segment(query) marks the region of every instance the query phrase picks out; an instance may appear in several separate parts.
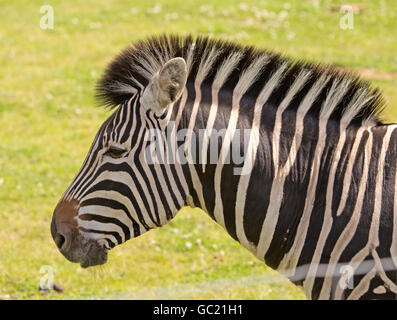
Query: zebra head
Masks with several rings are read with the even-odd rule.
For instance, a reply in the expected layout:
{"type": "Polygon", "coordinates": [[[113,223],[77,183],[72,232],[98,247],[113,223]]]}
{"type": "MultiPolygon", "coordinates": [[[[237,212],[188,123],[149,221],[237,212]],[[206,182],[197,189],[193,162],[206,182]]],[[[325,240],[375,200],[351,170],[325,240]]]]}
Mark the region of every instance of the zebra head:
{"type": "Polygon", "coordinates": [[[184,58],[174,58],[167,61],[142,90],[137,90],[122,104],[115,111],[102,125],[79,172],[58,203],[53,214],[51,226],[51,234],[61,253],[71,262],[79,262],[83,268],[106,263],[108,250],[127,240],[168,222],[184,204],[181,200],[171,204],[167,203],[171,197],[172,187],[168,187],[170,191],[158,190],[164,188],[164,179],[160,179],[155,175],[162,170],[149,165],[145,157],[145,137],[148,130],[163,130],[166,123],[167,107],[177,100],[185,87],[187,76],[186,64],[184,58]]]}

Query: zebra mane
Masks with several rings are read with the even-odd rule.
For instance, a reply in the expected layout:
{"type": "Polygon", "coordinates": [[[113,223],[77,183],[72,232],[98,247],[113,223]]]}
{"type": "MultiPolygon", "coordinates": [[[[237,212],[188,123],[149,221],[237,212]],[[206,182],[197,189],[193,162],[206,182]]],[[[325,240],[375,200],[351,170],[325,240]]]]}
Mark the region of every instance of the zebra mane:
{"type": "MultiPolygon", "coordinates": [[[[187,63],[188,71],[188,81],[197,81],[211,85],[237,91],[241,96],[250,91],[257,94],[259,100],[264,93],[259,94],[267,81],[271,81],[277,72],[282,72],[282,77],[275,77],[274,87],[290,86],[296,78],[303,81],[303,87],[309,87],[321,84],[321,94],[318,99],[322,98],[321,103],[315,104],[309,111],[321,118],[333,118],[339,121],[349,123],[354,121],[358,123],[369,122],[373,124],[380,124],[379,115],[385,104],[380,90],[372,87],[370,83],[360,78],[351,72],[333,66],[317,64],[301,60],[294,60],[277,53],[256,48],[252,46],[244,46],[228,41],[210,38],[206,36],[191,36],[164,35],[151,37],[136,42],[124,49],[107,67],[96,88],[96,97],[100,104],[113,108],[127,100],[135,93],[143,90],[150,80],[170,58],[183,57],[187,63]]],[[[290,108],[297,104],[291,104],[290,108]]]]}

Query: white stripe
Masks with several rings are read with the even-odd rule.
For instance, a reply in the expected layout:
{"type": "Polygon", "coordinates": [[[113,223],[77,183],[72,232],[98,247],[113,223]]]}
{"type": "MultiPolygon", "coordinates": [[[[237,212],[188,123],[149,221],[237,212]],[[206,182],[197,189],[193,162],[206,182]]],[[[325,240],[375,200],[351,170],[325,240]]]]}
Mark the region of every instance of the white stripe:
{"type": "MultiPolygon", "coordinates": [[[[395,164],[392,168],[393,170],[394,168],[395,175],[394,192],[393,213],[393,226],[392,237],[392,241],[390,249],[391,256],[393,260],[395,266],[397,267],[397,160],[395,164]]],[[[395,131],[397,127],[397,126],[393,126],[395,131]]]]}
{"type": "Polygon", "coordinates": [[[347,298],[349,300],[357,300],[364,294],[369,291],[370,281],[375,277],[376,273],[376,267],[375,267],[365,275],[360,282],[354,289],[347,298]]]}
{"type": "MultiPolygon", "coordinates": [[[[132,204],[131,199],[128,198],[118,192],[114,190],[110,191],[99,190],[91,193],[84,197],[81,201],[82,202],[91,199],[96,198],[100,198],[104,199],[117,201],[119,203],[123,205],[127,208],[128,212],[139,227],[140,234],[141,233],[145,233],[143,232],[147,231],[140,221],[137,217],[135,210],[135,209],[132,204]]],[[[131,230],[131,233],[133,233],[133,230],[131,230]]]]}
{"type": "MultiPolygon", "coordinates": [[[[283,196],[283,192],[285,180],[289,173],[294,163],[303,138],[303,122],[305,116],[328,81],[330,76],[321,76],[316,82],[309,91],[299,106],[297,111],[295,131],[288,157],[286,163],[277,174],[275,179],[276,183],[275,189],[280,191],[279,192],[274,202],[272,196],[270,199],[269,209],[273,202],[277,205],[271,215],[267,213],[263,225],[268,224],[272,230],[270,235],[266,237],[266,242],[261,242],[260,253],[265,254],[270,246],[278,219],[283,196]]],[[[299,226],[298,225],[297,237],[289,253],[285,255],[285,256],[281,262],[279,268],[293,271],[296,267],[300,253],[303,247],[303,243],[299,243],[300,237],[304,237],[307,231],[309,215],[310,203],[309,206],[304,208],[299,226]]],[[[313,181],[313,171],[318,169],[319,164],[319,160],[315,159],[311,173],[310,181],[313,181]]],[[[310,185],[310,182],[308,192],[314,192],[315,185],[310,185]]],[[[325,131],[325,123],[323,122],[320,126],[320,130],[325,131]]],[[[323,148],[324,141],[320,140],[320,148],[323,148]]],[[[311,199],[309,194],[309,200],[314,201],[314,199],[311,199]]],[[[260,241],[264,234],[261,233],[260,241]]],[[[315,178],[318,174],[314,174],[315,178]]]]}
{"type": "Polygon", "coordinates": [[[125,238],[124,233],[121,227],[115,224],[109,223],[104,223],[92,220],[91,221],[83,220],[79,218],[78,219],[78,226],[87,229],[109,232],[115,232],[119,234],[121,238],[121,243],[125,242],[125,238]]]}
{"type": "MultiPolygon", "coordinates": [[[[391,127],[387,127],[387,130],[382,140],[383,141],[382,146],[378,160],[378,171],[376,177],[375,189],[374,196],[374,206],[370,228],[368,241],[365,247],[358,252],[350,261],[354,262],[358,264],[365,259],[372,250],[376,248],[379,244],[379,224],[381,208],[383,183],[383,166],[387,149],[390,141],[390,137],[392,132],[391,127]]],[[[328,296],[331,285],[330,283],[332,278],[331,277],[332,270],[329,270],[326,275],[322,289],[320,293],[320,297],[328,296]]],[[[372,131],[370,130],[370,134],[368,143],[371,147],[373,144],[372,131]]],[[[370,170],[369,165],[370,162],[368,162],[368,166],[363,168],[370,170]]],[[[339,250],[338,255],[340,256],[341,252],[339,250]]],[[[361,213],[361,209],[359,212],[361,213]]],[[[372,147],[371,150],[372,153],[372,147]]]]}
{"type": "Polygon", "coordinates": [[[349,189],[351,184],[351,180],[353,171],[353,167],[356,159],[356,155],[361,141],[362,135],[364,130],[366,130],[366,126],[365,128],[364,126],[359,128],[356,134],[354,142],[352,148],[350,153],[349,151],[349,158],[347,166],[345,171],[340,201],[339,204],[336,215],[339,216],[343,211],[345,207],[347,199],[349,193],[349,189]]]}
{"type": "Polygon", "coordinates": [[[314,154],[313,164],[311,165],[309,182],[305,200],[305,205],[303,210],[301,219],[299,222],[294,241],[289,252],[284,257],[280,263],[279,268],[288,270],[292,273],[288,274],[292,276],[297,265],[306,239],[310,220],[314,204],[317,187],[318,176],[321,164],[321,159],[325,145],[327,119],[321,119],[319,122],[319,131],[318,140],[314,154]]]}
{"type": "MultiPolygon", "coordinates": [[[[159,163],[155,162],[153,166],[154,167],[161,184],[163,186],[164,192],[167,198],[170,207],[173,215],[175,215],[180,208],[176,208],[173,200],[170,193],[173,193],[177,199],[178,205],[182,206],[185,200],[182,196],[179,189],[176,184],[174,177],[172,173],[168,162],[167,157],[166,151],[168,146],[166,141],[165,131],[161,128],[153,127],[149,121],[148,123],[150,129],[157,129],[161,132],[164,145],[164,158],[163,165],[166,171],[166,176],[171,184],[169,185],[167,184],[163,172],[159,163]]],[[[153,122],[156,123],[155,119],[153,122]]]]}
{"type": "MultiPolygon", "coordinates": [[[[339,259],[343,251],[353,237],[359,221],[364,200],[364,197],[367,186],[368,175],[368,171],[371,155],[372,136],[370,132],[370,135],[367,140],[364,149],[364,154],[363,173],[358,186],[358,190],[356,202],[352,213],[351,218],[345,227],[342,233],[335,244],[331,254],[326,274],[329,276],[333,271],[333,266],[339,259]]],[[[308,295],[310,295],[312,290],[316,274],[316,268],[314,268],[316,264],[321,258],[321,252],[323,249],[327,238],[324,232],[323,236],[320,232],[321,246],[317,245],[312,261],[312,265],[309,270],[307,280],[304,281],[304,288],[308,295]]],[[[322,290],[324,290],[322,298],[329,297],[331,293],[331,285],[333,284],[325,279],[322,290]]],[[[324,218],[323,227],[327,226],[327,236],[332,224],[332,212],[328,211],[331,216],[328,217],[328,221],[324,218]]],[[[329,211],[330,209],[332,204],[330,204],[329,211]]]]}
{"type": "MultiPolygon", "coordinates": [[[[279,176],[279,159],[278,154],[280,149],[279,147],[279,143],[281,128],[281,118],[283,111],[287,108],[294,97],[304,85],[310,76],[310,71],[302,70],[295,80],[278,108],[276,113],[272,138],[272,149],[274,172],[274,177],[269,198],[270,200],[269,205],[264,222],[262,226],[258,245],[256,255],[258,258],[263,260],[266,252],[269,246],[274,233],[275,225],[274,217],[270,220],[270,215],[278,215],[279,208],[281,204],[282,194],[284,182],[280,180],[285,179],[279,176]],[[269,224],[271,221],[272,225],[269,224]],[[281,199],[277,198],[281,197],[281,199]]],[[[283,68],[288,67],[284,63],[283,68]]]]}
{"type": "MultiPolygon", "coordinates": [[[[121,183],[127,186],[129,186],[130,190],[134,197],[138,205],[140,210],[142,213],[146,212],[144,204],[140,194],[131,189],[132,186],[134,186],[134,182],[132,178],[128,173],[123,171],[115,172],[104,171],[94,180],[91,186],[94,186],[99,183],[105,180],[109,179],[109,180],[121,183]]],[[[149,226],[153,227],[155,226],[152,221],[148,217],[143,214],[143,218],[145,223],[149,226]]],[[[139,220],[136,214],[136,208],[129,213],[133,216],[134,220],[135,219],[139,220]]],[[[79,201],[81,202],[84,201],[85,197],[79,201]]]]}
{"type": "Polygon", "coordinates": [[[232,104],[232,108],[225,136],[222,143],[220,154],[215,171],[214,183],[215,195],[215,202],[214,215],[215,219],[221,226],[225,227],[224,218],[223,205],[221,197],[221,176],[223,167],[225,163],[236,128],[239,114],[240,100],[242,97],[255,81],[260,74],[263,68],[270,59],[266,56],[261,56],[251,63],[251,64],[243,73],[233,91],[232,104]]]}
{"type": "Polygon", "coordinates": [[[244,229],[244,211],[248,187],[254,163],[255,163],[257,152],[260,140],[260,122],[264,105],[274,90],[280,83],[284,73],[286,66],[279,68],[272,76],[261,91],[255,103],[253,120],[251,134],[243,167],[238,186],[236,198],[236,208],[235,213],[237,238],[242,245],[254,253],[256,252],[256,248],[254,244],[250,243],[247,238],[244,229]]]}
{"type": "MultiPolygon", "coordinates": [[[[98,240],[98,244],[99,242],[103,242],[104,239],[110,240],[114,245],[117,245],[118,243],[117,239],[112,235],[108,234],[98,233],[87,232],[82,230],[79,230],[79,231],[83,237],[87,239],[91,239],[98,240]]],[[[104,242],[106,248],[110,249],[107,244],[108,243],[104,242]]]]}
{"type": "Polygon", "coordinates": [[[209,113],[202,145],[202,154],[201,158],[203,162],[202,163],[202,169],[205,173],[205,168],[207,157],[208,145],[209,141],[209,137],[212,131],[218,110],[218,95],[220,90],[232,72],[236,67],[238,63],[242,57],[242,54],[238,52],[232,52],[225,60],[219,68],[213,82],[212,87],[212,102],[209,113]]]}

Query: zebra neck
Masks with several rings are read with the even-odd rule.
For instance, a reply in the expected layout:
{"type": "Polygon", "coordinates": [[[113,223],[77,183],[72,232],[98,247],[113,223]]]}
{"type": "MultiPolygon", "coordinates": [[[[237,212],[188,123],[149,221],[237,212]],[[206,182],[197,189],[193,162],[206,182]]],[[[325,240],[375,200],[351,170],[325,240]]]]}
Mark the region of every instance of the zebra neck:
{"type": "MultiPolygon", "coordinates": [[[[196,146],[197,151],[206,150],[207,160],[205,166],[201,163],[187,164],[185,170],[194,204],[204,210],[236,240],[271,267],[278,270],[298,282],[304,277],[296,277],[295,271],[300,266],[309,264],[314,255],[317,263],[327,254],[317,248],[317,242],[323,249],[330,232],[337,232],[333,235],[336,240],[343,230],[338,226],[349,221],[354,214],[361,214],[362,209],[357,209],[356,204],[365,200],[364,195],[376,186],[366,184],[368,178],[375,179],[375,173],[370,171],[370,163],[378,163],[383,138],[388,130],[387,126],[369,127],[346,126],[334,120],[320,120],[310,115],[305,117],[287,109],[279,118],[271,105],[263,105],[262,109],[267,108],[266,117],[255,118],[255,107],[251,113],[224,106],[233,104],[232,94],[218,95],[224,99],[215,105],[210,88],[191,88],[184,93],[182,100],[184,108],[179,128],[190,128],[198,135],[201,128],[232,129],[231,138],[237,129],[247,128],[252,129],[247,149],[244,155],[251,154],[252,168],[244,175],[236,175],[234,169],[244,167],[245,164],[225,163],[222,157],[222,149],[232,150],[231,140],[224,140],[219,145],[217,163],[210,162],[210,151],[211,139],[206,143],[196,146]],[[313,241],[306,241],[309,235],[313,241]]],[[[255,99],[240,100],[240,105],[247,104],[255,99]]]]}
{"type": "MultiPolygon", "coordinates": [[[[278,236],[274,229],[277,222],[277,211],[284,211],[286,206],[291,205],[292,210],[284,214],[286,223],[296,222],[302,216],[303,208],[295,205],[306,192],[307,184],[310,174],[309,168],[315,162],[325,176],[330,166],[325,159],[318,158],[324,153],[331,155],[336,147],[338,134],[338,126],[329,125],[325,122],[310,121],[303,126],[303,120],[298,118],[294,111],[286,110],[283,117],[277,118],[276,111],[272,105],[252,106],[255,102],[255,97],[246,96],[238,99],[230,92],[221,92],[214,94],[214,88],[188,83],[187,88],[181,98],[180,103],[173,111],[173,118],[177,123],[177,129],[191,129],[197,137],[201,137],[200,130],[214,130],[215,134],[206,139],[197,139],[195,154],[202,155],[194,164],[187,164],[184,169],[192,198],[191,203],[205,211],[235,239],[264,261],[267,250],[274,247],[270,246],[273,235],[278,236]],[[237,143],[232,139],[237,133],[240,135],[241,143],[239,151],[244,150],[244,163],[234,161],[229,157],[237,143]],[[253,112],[241,112],[241,106],[250,107],[253,112]],[[248,168],[243,175],[236,174],[236,169],[248,168]],[[244,129],[250,129],[248,141],[244,139],[244,129]],[[223,130],[229,132],[229,139],[218,134],[223,130]],[[218,147],[216,157],[210,147],[214,145],[218,147]],[[273,229],[267,241],[265,241],[268,229],[273,229]],[[317,140],[320,135],[327,138],[317,140]],[[220,135],[223,143],[218,142],[220,135]],[[249,161],[253,166],[246,166],[249,161]]],[[[282,234],[283,239],[293,229],[292,225],[287,232],[282,234]]],[[[276,250],[278,255],[283,255],[282,247],[276,250]]],[[[273,249],[266,257],[271,262],[273,249]]]]}

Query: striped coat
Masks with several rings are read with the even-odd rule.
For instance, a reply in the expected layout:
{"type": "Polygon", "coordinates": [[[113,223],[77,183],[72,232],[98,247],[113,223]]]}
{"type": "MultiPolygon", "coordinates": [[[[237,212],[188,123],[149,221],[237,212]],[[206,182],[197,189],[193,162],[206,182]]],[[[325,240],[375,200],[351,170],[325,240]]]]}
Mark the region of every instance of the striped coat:
{"type": "Polygon", "coordinates": [[[329,67],[290,59],[271,52],[202,37],[161,36],[139,41],[124,50],[108,67],[97,87],[99,101],[116,109],[99,131],[80,171],[61,199],[54,213],[51,230],[55,241],[65,257],[86,267],[106,262],[108,251],[116,245],[169,222],[183,205],[200,207],[228,232],[230,236],[271,267],[281,272],[303,289],[308,298],[323,299],[395,298],[397,291],[396,267],[397,225],[395,196],[397,143],[395,125],[382,124],[378,115],[383,105],[381,94],[366,82],[349,73],[329,67]],[[151,163],[148,158],[161,140],[167,142],[162,145],[160,161],[151,163]],[[186,161],[174,161],[176,153],[186,161]]]}

